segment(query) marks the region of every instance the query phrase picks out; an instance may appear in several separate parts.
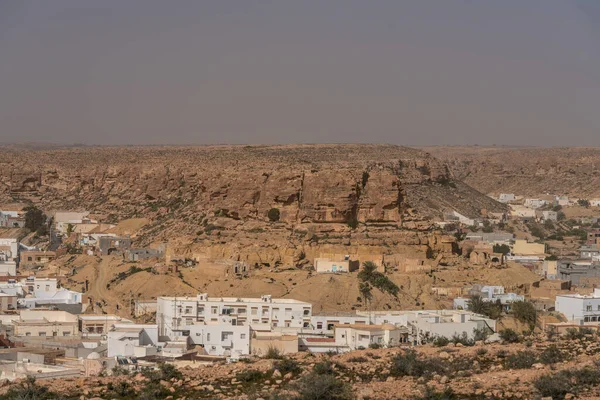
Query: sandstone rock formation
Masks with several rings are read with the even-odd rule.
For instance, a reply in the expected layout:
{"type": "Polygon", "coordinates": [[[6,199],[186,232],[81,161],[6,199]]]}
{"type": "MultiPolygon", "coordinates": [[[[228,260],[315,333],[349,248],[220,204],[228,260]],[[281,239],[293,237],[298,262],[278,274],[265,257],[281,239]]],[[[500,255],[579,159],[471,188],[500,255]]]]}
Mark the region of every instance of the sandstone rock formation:
{"type": "Polygon", "coordinates": [[[440,219],[444,211],[454,210],[471,217],[479,216],[483,210],[498,211],[503,207],[452,176],[445,164],[419,150],[387,145],[297,145],[293,146],[247,146],[82,148],[43,150],[4,148],[0,173],[0,202],[30,199],[46,209],[85,209],[107,215],[111,222],[126,218],[144,217],[151,221],[138,236],[141,246],[161,241],[169,241],[169,255],[214,258],[235,258],[253,263],[291,265],[320,254],[354,254],[363,258],[380,260],[384,256],[398,263],[410,251],[426,255],[443,250],[442,240],[431,232],[433,220],[440,219]],[[270,209],[278,209],[278,218],[269,218],[270,209]]]}

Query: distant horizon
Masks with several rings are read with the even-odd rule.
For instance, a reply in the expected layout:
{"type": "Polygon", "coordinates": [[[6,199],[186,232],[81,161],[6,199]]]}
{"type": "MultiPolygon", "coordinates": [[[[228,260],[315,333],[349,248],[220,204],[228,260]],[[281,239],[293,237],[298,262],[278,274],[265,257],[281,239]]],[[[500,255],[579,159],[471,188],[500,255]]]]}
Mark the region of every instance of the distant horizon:
{"type": "Polygon", "coordinates": [[[223,147],[227,146],[240,147],[269,147],[306,146],[354,145],[361,145],[394,146],[412,148],[430,148],[434,147],[445,148],[443,147],[454,148],[460,147],[469,148],[497,148],[518,149],[537,148],[541,149],[564,148],[581,148],[600,149],[600,145],[596,146],[545,146],[523,145],[482,145],[476,144],[470,145],[466,144],[444,145],[413,145],[403,144],[368,142],[352,142],[310,143],[208,143],[200,144],[196,143],[180,144],[97,144],[75,143],[45,142],[0,142],[0,148],[12,146],[17,147],[56,147],[67,148],[90,147],[108,148],[115,147],[223,147]]]}

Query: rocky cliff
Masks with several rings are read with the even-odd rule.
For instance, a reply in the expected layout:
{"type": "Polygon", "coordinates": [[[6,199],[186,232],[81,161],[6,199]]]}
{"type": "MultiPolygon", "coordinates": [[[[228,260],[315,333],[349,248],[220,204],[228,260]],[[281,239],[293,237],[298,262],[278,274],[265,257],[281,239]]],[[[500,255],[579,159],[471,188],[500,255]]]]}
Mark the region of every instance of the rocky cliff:
{"type": "Polygon", "coordinates": [[[145,216],[150,222],[137,237],[142,245],[168,240],[170,255],[215,258],[235,258],[265,264],[290,265],[323,254],[346,254],[354,252],[392,259],[405,258],[408,251],[426,254],[440,250],[442,238],[431,233],[431,222],[441,217],[445,210],[456,210],[468,216],[478,216],[483,212],[500,210],[503,206],[482,195],[452,175],[446,165],[424,152],[403,147],[382,145],[299,145],[293,146],[134,147],[37,150],[4,148],[0,168],[0,198],[3,202],[30,199],[49,211],[55,209],[85,209],[106,215],[109,221],[145,216]]]}
{"type": "Polygon", "coordinates": [[[456,178],[462,180],[484,193],[497,194],[502,192],[530,196],[539,196],[545,193],[587,198],[600,198],[600,148],[514,148],[492,147],[428,147],[423,149],[447,164],[456,178]]]}

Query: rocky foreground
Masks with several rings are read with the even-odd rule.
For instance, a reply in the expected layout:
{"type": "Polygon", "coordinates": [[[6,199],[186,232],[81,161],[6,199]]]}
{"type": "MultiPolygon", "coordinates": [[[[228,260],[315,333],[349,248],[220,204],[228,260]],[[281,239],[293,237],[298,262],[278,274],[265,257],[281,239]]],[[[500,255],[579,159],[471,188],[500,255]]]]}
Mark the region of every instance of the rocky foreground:
{"type": "MultiPolygon", "coordinates": [[[[254,359],[244,362],[207,366],[191,363],[176,369],[165,365],[158,371],[107,377],[56,380],[37,382],[49,388],[51,398],[110,399],[156,398],[175,399],[439,399],[591,399],[600,397],[600,338],[594,334],[576,333],[566,339],[529,338],[522,343],[484,345],[481,341],[472,346],[451,343],[442,347],[426,346],[413,349],[394,348],[361,350],[342,355],[301,353],[276,359],[254,359]]],[[[16,382],[4,386],[1,391],[13,396],[17,394],[22,383],[16,382]]]]}

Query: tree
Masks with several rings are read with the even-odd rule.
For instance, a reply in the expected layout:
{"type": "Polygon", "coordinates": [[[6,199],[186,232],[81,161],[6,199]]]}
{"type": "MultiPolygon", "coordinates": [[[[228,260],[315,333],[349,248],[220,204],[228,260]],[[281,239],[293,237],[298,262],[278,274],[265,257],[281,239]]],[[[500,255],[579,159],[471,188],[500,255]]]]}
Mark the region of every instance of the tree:
{"type": "Polygon", "coordinates": [[[488,304],[483,300],[482,296],[478,295],[473,295],[468,302],[468,309],[473,312],[479,314],[485,315],[487,314],[488,304]]]}
{"type": "Polygon", "coordinates": [[[31,232],[36,232],[40,235],[44,235],[47,234],[47,227],[46,223],[47,219],[46,215],[38,208],[32,205],[30,205],[22,210],[25,211],[25,227],[31,232]]]}
{"type": "Polygon", "coordinates": [[[590,200],[580,199],[577,201],[579,206],[589,208],[590,206],[590,200]]]}
{"type": "Polygon", "coordinates": [[[66,230],[67,237],[68,237],[73,233],[74,229],[75,228],[73,224],[68,224],[67,227],[67,232],[66,230]]]}
{"type": "Polygon", "coordinates": [[[559,211],[557,214],[557,220],[560,221],[564,221],[566,219],[566,215],[563,211],[559,211]]]}
{"type": "Polygon", "coordinates": [[[487,219],[483,221],[483,226],[482,231],[485,233],[491,233],[493,232],[493,228],[489,220],[488,221],[487,219]]]}
{"type": "Polygon", "coordinates": [[[510,253],[510,248],[508,245],[504,244],[495,244],[493,247],[493,252],[496,253],[500,253],[504,255],[510,253]]]}
{"type": "Polygon", "coordinates": [[[280,217],[280,210],[277,208],[271,208],[268,212],[267,217],[268,215],[269,220],[273,222],[279,221],[280,217]]]}
{"type": "Polygon", "coordinates": [[[531,331],[535,328],[537,321],[537,311],[532,303],[525,301],[517,301],[512,303],[511,304],[511,312],[518,321],[528,324],[531,331]]]}
{"type": "Polygon", "coordinates": [[[367,305],[370,303],[373,297],[372,293],[372,289],[371,285],[367,282],[361,282],[359,285],[359,291],[363,300],[364,300],[367,305]]]}

